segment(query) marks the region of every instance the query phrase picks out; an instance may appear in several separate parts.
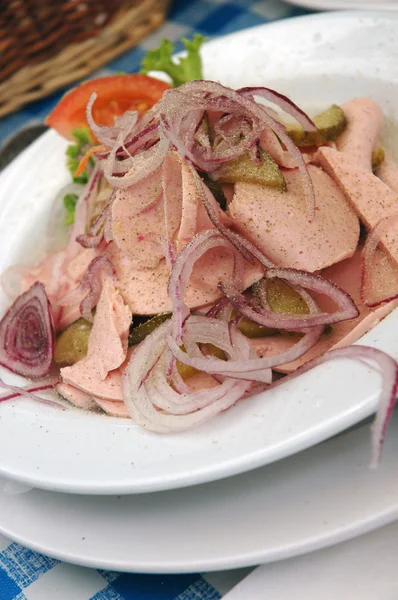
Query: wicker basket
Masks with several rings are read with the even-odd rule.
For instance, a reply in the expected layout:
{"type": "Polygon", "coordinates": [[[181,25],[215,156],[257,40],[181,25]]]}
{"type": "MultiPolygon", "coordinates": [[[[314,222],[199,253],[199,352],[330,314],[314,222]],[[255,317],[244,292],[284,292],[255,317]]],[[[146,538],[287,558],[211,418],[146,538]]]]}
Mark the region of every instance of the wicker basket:
{"type": "Polygon", "coordinates": [[[163,23],[169,0],[0,0],[0,117],[5,115],[30,102],[38,99],[76,80],[86,76],[113,58],[136,44],[151,31],[163,23]]]}

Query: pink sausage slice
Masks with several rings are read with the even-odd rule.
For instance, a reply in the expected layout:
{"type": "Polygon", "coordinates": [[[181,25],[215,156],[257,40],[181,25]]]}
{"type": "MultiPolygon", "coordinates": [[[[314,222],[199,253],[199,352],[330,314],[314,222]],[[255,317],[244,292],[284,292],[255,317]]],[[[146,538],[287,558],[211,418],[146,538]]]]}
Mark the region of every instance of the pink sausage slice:
{"type": "MultiPolygon", "coordinates": [[[[322,167],[336,182],[341,188],[350,204],[367,227],[373,229],[380,220],[390,216],[398,210],[398,194],[389,187],[371,172],[359,166],[355,156],[350,156],[331,148],[319,148],[317,157],[322,167]]],[[[398,262],[398,237],[393,231],[383,237],[382,242],[389,255],[398,262]]]]}
{"type": "Polygon", "coordinates": [[[116,369],[124,362],[127,352],[127,346],[129,330],[132,318],[132,314],[130,310],[115,287],[111,279],[107,277],[104,279],[102,289],[89,339],[87,358],[92,364],[100,379],[105,379],[108,373],[116,369]]]}
{"type": "Polygon", "coordinates": [[[89,409],[94,408],[96,404],[93,399],[92,396],[73,386],[65,383],[62,383],[57,386],[57,390],[59,394],[69,401],[70,403],[79,408],[85,409],[89,409]]]}
{"type": "Polygon", "coordinates": [[[118,417],[130,417],[126,406],[124,402],[107,400],[101,398],[97,398],[93,398],[95,404],[101,408],[104,412],[111,416],[118,417]]]}
{"type": "MultiPolygon", "coordinates": [[[[138,268],[155,268],[164,256],[164,246],[161,242],[161,237],[165,229],[161,174],[160,170],[158,170],[136,185],[126,190],[118,190],[112,206],[112,229],[114,241],[118,247],[132,262],[138,268]]],[[[172,229],[171,234],[173,235],[178,227],[181,215],[181,207],[179,202],[173,202],[167,212],[173,215],[172,229]]],[[[175,184],[176,188],[180,187],[177,180],[175,184]]],[[[175,193],[180,194],[179,188],[175,193]]]]}
{"type": "Polygon", "coordinates": [[[88,394],[98,397],[111,400],[123,401],[121,386],[121,375],[118,370],[110,372],[104,380],[98,379],[90,364],[84,359],[70,367],[64,367],[61,371],[61,375],[63,382],[74,386],[88,394]]]}
{"type": "Polygon", "coordinates": [[[394,192],[398,195],[398,164],[392,160],[390,156],[386,153],[385,159],[377,171],[376,175],[394,192]]]}
{"type": "MultiPolygon", "coordinates": [[[[151,315],[171,310],[172,306],[167,293],[167,287],[170,271],[164,259],[155,269],[136,269],[117,250],[112,242],[107,249],[107,253],[115,267],[117,279],[117,286],[124,300],[129,307],[133,314],[146,315],[151,315]]],[[[233,261],[229,250],[216,249],[210,251],[198,261],[194,268],[187,292],[186,301],[191,308],[206,306],[218,300],[221,296],[217,286],[221,279],[230,279],[233,272],[233,261]]],[[[244,278],[244,286],[248,287],[261,278],[263,274],[261,269],[256,265],[245,263],[244,278]]]]}
{"type": "Polygon", "coordinates": [[[64,382],[70,384],[91,395],[114,400],[122,400],[120,385],[120,374],[117,370],[127,358],[127,339],[132,316],[130,310],[124,303],[120,295],[109,278],[105,278],[103,283],[103,287],[95,316],[92,330],[90,335],[87,356],[72,366],[61,369],[61,375],[64,382]]]}
{"type": "Polygon", "coordinates": [[[341,105],[347,119],[347,126],[345,130],[339,137],[336,143],[337,149],[350,157],[354,158],[357,164],[367,171],[371,172],[372,168],[371,162],[372,152],[376,147],[383,121],[383,112],[377,103],[367,98],[358,98],[341,105]]]}
{"type": "Polygon", "coordinates": [[[339,189],[329,176],[319,168],[311,165],[308,168],[315,189],[317,209],[315,218],[312,223],[308,222],[305,203],[302,196],[301,179],[297,170],[284,172],[288,190],[284,192],[253,184],[241,183],[236,184],[234,198],[229,207],[229,213],[235,227],[245,235],[279,266],[295,268],[313,272],[350,257],[355,251],[359,237],[359,220],[339,189]]]}

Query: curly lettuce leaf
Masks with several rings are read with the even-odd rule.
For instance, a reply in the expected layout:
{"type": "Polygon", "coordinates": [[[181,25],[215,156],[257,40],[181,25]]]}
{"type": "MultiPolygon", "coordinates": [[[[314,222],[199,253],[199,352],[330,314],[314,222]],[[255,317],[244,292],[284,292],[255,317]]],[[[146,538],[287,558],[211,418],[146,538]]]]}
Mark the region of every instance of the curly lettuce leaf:
{"type": "Polygon", "coordinates": [[[63,200],[65,211],[65,226],[69,226],[73,224],[75,220],[75,212],[76,206],[78,199],[78,195],[74,193],[70,193],[65,195],[63,200]]]}
{"type": "Polygon", "coordinates": [[[151,71],[158,71],[166,73],[171,79],[173,87],[177,87],[189,81],[203,79],[202,68],[202,63],[199,50],[206,38],[199,34],[195,34],[192,40],[184,38],[181,40],[187,52],[187,56],[176,59],[172,59],[172,55],[175,50],[173,43],[167,39],[162,40],[160,46],[156,49],[148,51],[141,64],[141,73],[146,74],[151,71]]]}
{"type": "Polygon", "coordinates": [[[79,165],[81,159],[87,148],[92,142],[89,129],[86,126],[81,128],[72,129],[72,135],[76,142],[76,143],[68,146],[66,150],[67,163],[67,167],[71,174],[74,183],[86,184],[88,180],[88,174],[86,170],[80,175],[76,177],[75,173],[79,165]]]}

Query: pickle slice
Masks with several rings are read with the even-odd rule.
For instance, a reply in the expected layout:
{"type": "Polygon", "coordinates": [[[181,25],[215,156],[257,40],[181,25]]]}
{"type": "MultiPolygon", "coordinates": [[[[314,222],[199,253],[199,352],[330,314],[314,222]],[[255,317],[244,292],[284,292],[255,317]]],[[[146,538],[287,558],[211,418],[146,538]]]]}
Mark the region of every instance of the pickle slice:
{"type": "Polygon", "coordinates": [[[82,318],[74,322],[57,337],[55,349],[54,359],[57,364],[63,366],[72,365],[83,358],[87,355],[89,338],[93,324],[82,318]]]}
{"type": "Polygon", "coordinates": [[[289,315],[301,315],[309,313],[309,309],[306,303],[295,290],[281,279],[276,278],[268,280],[263,279],[252,286],[253,292],[258,301],[262,304],[262,299],[265,299],[272,311],[289,315]]]}
{"type": "MultiPolygon", "coordinates": [[[[185,380],[200,372],[200,371],[193,367],[177,361],[176,363],[177,369],[181,377],[185,380]]],[[[206,350],[206,354],[216,357],[223,360],[227,360],[225,354],[221,349],[217,347],[212,344],[208,343],[209,344],[201,344],[201,348],[206,350]]],[[[184,347],[181,348],[185,351],[184,347]]]]}
{"type": "Polygon", "coordinates": [[[264,337],[277,334],[279,330],[262,326],[247,318],[244,317],[239,320],[238,327],[242,334],[251,339],[264,337]]]}
{"type": "Polygon", "coordinates": [[[385,153],[384,149],[380,146],[378,146],[374,152],[372,154],[372,169],[374,174],[384,161],[385,157],[385,153]]]}
{"type": "Polygon", "coordinates": [[[286,131],[289,136],[298,147],[319,146],[328,141],[335,141],[344,130],[346,128],[347,122],[344,112],[340,106],[333,104],[331,107],[314,117],[313,121],[317,128],[317,131],[306,132],[299,124],[287,124],[286,131]]]}
{"type": "Polygon", "coordinates": [[[158,327],[172,316],[172,313],[168,312],[159,314],[132,328],[130,331],[128,339],[128,345],[131,346],[138,344],[142,341],[151,333],[158,327]]]}
{"type": "Polygon", "coordinates": [[[286,191],[286,183],[282,173],[276,163],[270,155],[261,149],[260,151],[261,164],[256,165],[247,153],[238,158],[224,164],[212,175],[215,180],[221,183],[229,183],[233,184],[238,182],[242,182],[258,184],[278,189],[282,191],[286,191]]]}

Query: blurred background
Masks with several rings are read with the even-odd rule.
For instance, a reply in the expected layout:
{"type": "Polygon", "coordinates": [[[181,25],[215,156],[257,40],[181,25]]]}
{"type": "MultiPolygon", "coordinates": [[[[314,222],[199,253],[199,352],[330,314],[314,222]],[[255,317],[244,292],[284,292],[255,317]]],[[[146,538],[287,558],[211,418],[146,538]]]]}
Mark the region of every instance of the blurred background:
{"type": "Polygon", "coordinates": [[[290,5],[279,0],[1,0],[0,5],[0,169],[44,130],[43,120],[68,88],[85,79],[118,72],[132,73],[139,70],[141,61],[147,50],[156,47],[164,36],[176,43],[176,50],[182,49],[178,40],[183,36],[189,37],[196,31],[210,38],[268,22],[311,12],[290,5]]]}

